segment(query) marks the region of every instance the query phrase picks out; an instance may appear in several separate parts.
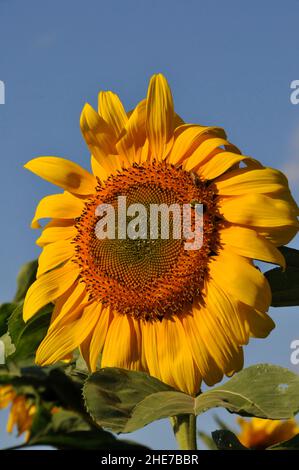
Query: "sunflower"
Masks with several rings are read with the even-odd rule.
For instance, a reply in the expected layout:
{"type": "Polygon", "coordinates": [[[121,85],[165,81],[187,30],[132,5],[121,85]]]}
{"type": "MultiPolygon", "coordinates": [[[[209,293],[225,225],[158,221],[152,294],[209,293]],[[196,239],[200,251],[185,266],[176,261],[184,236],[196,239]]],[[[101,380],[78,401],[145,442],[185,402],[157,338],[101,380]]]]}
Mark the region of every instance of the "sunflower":
{"type": "Polygon", "coordinates": [[[88,104],[84,106],[80,120],[81,131],[91,153],[91,173],[70,161],[55,157],[40,157],[27,162],[25,168],[64,189],[63,193],[47,196],[40,201],[32,222],[32,228],[40,228],[40,219],[49,219],[36,243],[42,248],[36,280],[28,290],[24,305],[24,320],[27,321],[50,301],[55,305],[49,329],[36,354],[37,364],[48,365],[67,358],[78,346],[91,372],[97,369],[97,365],[145,371],[176,388],[193,395],[199,391],[203,379],[210,386],[243,367],[243,345],[247,344],[250,336],[266,337],[275,325],[267,314],[271,299],[270,288],[263,274],[255,267],[253,259],[285,266],[285,261],[277,246],[288,243],[298,231],[297,207],[290,193],[286,177],[279,171],[264,167],[255,159],[245,156],[228,140],[222,128],[185,123],[174,111],[172,95],[165,77],[159,73],[151,78],[146,99],[140,102],[133,111],[127,113],[117,95],[111,92],[99,92],[98,113],[88,104]],[[200,250],[185,250],[184,240],[172,238],[99,239],[94,231],[99,219],[95,212],[100,204],[115,206],[119,196],[125,196],[131,204],[189,204],[194,213],[194,201],[203,204],[203,244],[200,250]]]}
{"type": "Polygon", "coordinates": [[[19,435],[25,433],[25,439],[27,443],[30,437],[30,432],[34,416],[36,412],[36,407],[32,401],[24,395],[20,394],[20,395],[17,394],[11,385],[5,385],[0,387],[0,409],[3,409],[10,405],[11,405],[9,416],[7,423],[7,432],[11,434],[15,426],[16,426],[19,435]]]}
{"type": "Polygon", "coordinates": [[[294,419],[284,420],[272,420],[257,418],[253,418],[249,420],[246,420],[242,418],[238,418],[238,422],[241,428],[241,431],[238,437],[241,443],[248,448],[256,450],[263,450],[270,446],[274,445],[292,438],[299,433],[299,429],[298,425],[294,419]]]}

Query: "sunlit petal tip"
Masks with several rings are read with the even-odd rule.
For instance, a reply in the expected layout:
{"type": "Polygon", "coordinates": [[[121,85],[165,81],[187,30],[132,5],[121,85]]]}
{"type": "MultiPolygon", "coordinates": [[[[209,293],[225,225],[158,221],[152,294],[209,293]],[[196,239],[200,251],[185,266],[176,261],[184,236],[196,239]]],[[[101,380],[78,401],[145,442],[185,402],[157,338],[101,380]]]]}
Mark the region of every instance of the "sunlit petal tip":
{"type": "Polygon", "coordinates": [[[105,121],[109,126],[112,132],[118,137],[125,126],[128,118],[122,103],[117,94],[110,91],[101,91],[98,96],[98,113],[105,121]]]}
{"type": "Polygon", "coordinates": [[[170,88],[166,79],[162,74],[157,74],[152,77],[148,88],[146,107],[146,126],[149,143],[156,159],[162,159],[165,151],[165,146],[172,136],[174,129],[174,107],[172,95],[170,88]]]}
{"type": "Polygon", "coordinates": [[[31,161],[32,163],[32,159],[30,160],[23,165],[23,168],[28,169],[30,171],[31,171],[30,166],[31,161]]]}
{"type": "Polygon", "coordinates": [[[81,114],[80,119],[80,123],[82,130],[88,130],[93,128],[97,126],[99,119],[99,117],[97,113],[92,106],[88,103],[86,103],[83,108],[81,114]]]}
{"type": "Polygon", "coordinates": [[[38,176],[72,193],[76,194],[87,195],[93,193],[97,183],[95,178],[90,173],[74,162],[60,157],[44,156],[33,159],[26,164],[26,168],[38,176]]]}
{"type": "Polygon", "coordinates": [[[40,229],[41,227],[40,223],[34,219],[33,219],[30,225],[30,228],[35,229],[40,229]]]}

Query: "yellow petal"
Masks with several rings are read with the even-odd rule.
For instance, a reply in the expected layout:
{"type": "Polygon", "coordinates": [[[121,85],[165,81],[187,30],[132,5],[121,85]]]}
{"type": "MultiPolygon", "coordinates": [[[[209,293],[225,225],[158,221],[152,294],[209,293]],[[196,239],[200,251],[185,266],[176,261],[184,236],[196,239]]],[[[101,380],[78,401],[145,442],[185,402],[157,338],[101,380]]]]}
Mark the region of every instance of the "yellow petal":
{"type": "Polygon", "coordinates": [[[250,307],[244,304],[240,304],[240,311],[244,318],[248,326],[250,336],[257,338],[266,338],[275,327],[275,323],[274,322],[269,315],[263,312],[257,311],[259,310],[254,310],[250,307]]]}
{"type": "Polygon", "coordinates": [[[279,246],[286,245],[294,238],[298,231],[298,227],[284,226],[282,227],[262,227],[264,228],[258,227],[252,227],[262,236],[270,240],[275,246],[279,246]]]}
{"type": "Polygon", "coordinates": [[[93,174],[100,179],[101,182],[103,182],[108,179],[108,178],[110,175],[110,173],[106,171],[104,167],[100,164],[96,158],[92,155],[91,158],[91,166],[93,174]]]}
{"type": "Polygon", "coordinates": [[[154,322],[146,328],[154,330],[149,334],[157,336],[151,347],[148,337],[144,344],[146,361],[150,374],[155,376],[161,380],[177,389],[193,395],[199,392],[201,379],[198,368],[193,359],[192,354],[186,334],[182,324],[178,318],[174,316],[173,318],[169,319],[164,318],[161,322],[154,322]],[[157,368],[157,362],[159,362],[159,366],[157,368]],[[156,345],[157,349],[153,349],[156,345]],[[157,375],[158,370],[160,375],[157,375]]]}
{"type": "Polygon", "coordinates": [[[84,200],[78,198],[66,192],[62,194],[56,194],[44,197],[39,203],[36,210],[35,215],[32,221],[31,226],[33,228],[40,228],[39,220],[45,218],[51,218],[72,219],[80,216],[84,207],[84,200]]]}
{"type": "Polygon", "coordinates": [[[155,159],[160,160],[163,158],[165,146],[172,136],[174,128],[174,110],[172,94],[166,79],[162,74],[157,74],[151,78],[147,94],[146,109],[146,125],[147,135],[152,152],[155,159]]]}
{"type": "Polygon", "coordinates": [[[91,332],[80,345],[79,348],[80,353],[82,356],[89,370],[91,370],[90,363],[90,346],[91,340],[93,336],[93,332],[91,332]]]}
{"type": "Polygon", "coordinates": [[[237,254],[254,259],[280,265],[281,267],[285,268],[286,263],[284,258],[280,251],[269,241],[260,235],[254,230],[244,227],[233,225],[227,226],[227,227],[219,231],[220,241],[224,246],[224,250],[226,245],[237,254]]]}
{"type": "Polygon", "coordinates": [[[116,145],[118,153],[126,155],[133,164],[134,158],[136,150],[144,145],[146,137],[146,100],[142,100],[135,108],[130,116],[116,145]]]}
{"type": "Polygon", "coordinates": [[[135,162],[141,164],[147,161],[150,161],[151,153],[151,152],[147,138],[143,146],[144,147],[141,147],[135,157],[135,162]]]}
{"type": "Polygon", "coordinates": [[[227,248],[219,253],[220,254],[212,258],[209,265],[211,278],[225,291],[236,298],[236,299],[261,311],[267,311],[271,302],[271,293],[269,285],[264,275],[247,259],[234,253],[227,248]]]}
{"type": "Polygon", "coordinates": [[[181,118],[182,117],[175,113],[174,114],[174,129],[175,129],[185,124],[184,120],[181,118]]]}
{"type": "Polygon", "coordinates": [[[201,144],[206,140],[213,137],[222,139],[226,139],[226,135],[223,129],[215,127],[211,127],[196,125],[185,124],[179,127],[175,130],[174,137],[174,144],[172,149],[168,158],[170,164],[177,165],[181,164],[184,160],[191,156],[196,150],[200,144],[201,144]]]}
{"type": "Polygon", "coordinates": [[[204,161],[197,169],[197,174],[204,179],[208,180],[212,180],[222,174],[226,172],[228,169],[241,162],[245,162],[247,166],[250,162],[254,167],[262,167],[258,162],[251,158],[237,153],[219,150],[217,150],[212,154],[210,159],[204,161]]]}
{"type": "Polygon", "coordinates": [[[125,126],[128,119],[126,113],[122,104],[118,96],[110,91],[100,91],[98,98],[98,113],[106,122],[113,131],[117,138],[125,126]]]}
{"type": "Polygon", "coordinates": [[[45,274],[35,281],[30,287],[27,292],[24,304],[23,317],[25,322],[29,320],[34,314],[44,306],[56,299],[60,296],[74,283],[78,276],[79,272],[77,267],[73,262],[69,262],[62,267],[51,271],[45,274]]]}
{"type": "Polygon", "coordinates": [[[283,199],[265,196],[265,195],[252,193],[243,196],[227,198],[219,198],[219,208],[220,212],[227,221],[243,225],[265,227],[276,227],[291,226],[298,227],[299,225],[297,220],[296,211],[293,205],[287,201],[283,199]]]}
{"type": "Polygon", "coordinates": [[[88,300],[88,295],[85,284],[82,282],[75,282],[68,290],[55,300],[55,306],[52,314],[50,328],[49,326],[49,331],[59,326],[59,327],[76,319],[81,313],[78,309],[79,305],[84,306],[89,303],[88,300]]]}
{"type": "Polygon", "coordinates": [[[111,310],[102,306],[101,304],[97,304],[95,314],[99,316],[99,318],[94,330],[90,343],[90,355],[89,359],[90,369],[92,372],[96,370],[99,355],[102,351],[104,346],[108,330],[112,321],[113,317],[111,310]]]}
{"type": "Polygon", "coordinates": [[[256,449],[265,449],[270,446],[290,439],[299,433],[299,427],[294,419],[286,420],[270,420],[257,418],[253,418],[249,421],[239,418],[238,423],[241,428],[241,433],[238,434],[238,438],[242,444],[249,448],[256,449]]]}
{"type": "Polygon", "coordinates": [[[57,242],[63,240],[68,240],[75,237],[77,233],[76,227],[72,225],[70,226],[51,226],[47,228],[45,227],[42,232],[41,236],[37,239],[36,243],[38,246],[42,247],[50,243],[57,242]]]}
{"type": "Polygon", "coordinates": [[[80,121],[80,125],[83,136],[90,150],[93,155],[99,162],[108,155],[116,153],[115,144],[115,136],[112,130],[102,117],[88,104],[85,104],[81,114],[80,121]]]}
{"type": "Polygon", "coordinates": [[[94,193],[97,183],[95,177],[75,163],[62,158],[52,157],[40,157],[32,160],[25,164],[24,167],[44,179],[63,188],[64,189],[72,193],[86,195],[94,193]]]}
{"type": "Polygon", "coordinates": [[[140,345],[141,338],[138,323],[130,317],[126,315],[119,314],[114,317],[111,323],[107,335],[103,351],[101,363],[102,367],[118,367],[131,370],[141,370],[140,358],[141,344],[140,345]]]}
{"type": "Polygon", "coordinates": [[[62,218],[57,219],[53,218],[44,226],[43,230],[50,228],[56,228],[60,227],[61,228],[74,227],[75,223],[76,223],[74,219],[60,219],[62,218]]]}
{"type": "Polygon", "coordinates": [[[123,169],[124,168],[128,166],[127,162],[126,162],[124,157],[120,155],[110,155],[103,159],[101,161],[101,165],[109,176],[115,174],[122,171],[123,169]]]}
{"type": "Polygon", "coordinates": [[[201,330],[201,337],[203,341],[202,347],[205,347],[222,372],[229,375],[241,369],[243,365],[243,354],[242,349],[235,341],[230,331],[225,324],[221,324],[218,317],[215,314],[213,310],[211,312],[208,308],[204,308],[195,302],[193,305],[193,315],[194,321],[197,325],[197,330],[201,330]]]}
{"type": "Polygon", "coordinates": [[[183,164],[183,169],[186,171],[191,171],[195,169],[207,159],[209,158],[211,154],[221,146],[230,145],[228,141],[222,138],[214,137],[207,135],[204,140],[200,143],[195,151],[187,158],[183,164]]]}
{"type": "Polygon", "coordinates": [[[237,299],[230,295],[218,284],[210,278],[206,284],[205,306],[207,310],[211,312],[218,320],[228,336],[238,345],[244,345],[248,343],[250,333],[248,324],[242,312],[242,305],[237,299]]]}
{"type": "Polygon", "coordinates": [[[70,241],[61,240],[50,244],[45,247],[44,248],[39,258],[38,263],[38,268],[36,277],[39,278],[43,274],[48,271],[56,267],[71,258],[75,253],[75,249],[74,244],[71,244],[70,241]]]}
{"type": "MultiPolygon", "coordinates": [[[[50,330],[40,345],[36,353],[36,363],[43,366],[52,364],[62,359],[77,348],[86,338],[94,328],[98,320],[98,317],[95,313],[95,305],[93,302],[90,306],[85,306],[81,317],[72,322],[67,323],[60,327],[50,330]]],[[[77,308],[82,311],[82,307],[77,308]]]]}
{"type": "Polygon", "coordinates": [[[1,385],[0,388],[0,409],[6,408],[12,401],[14,398],[16,394],[12,386],[10,385],[1,385]]]}
{"type": "Polygon", "coordinates": [[[145,321],[141,323],[142,335],[142,349],[144,352],[145,361],[150,375],[151,375],[157,378],[161,378],[160,361],[158,350],[158,337],[155,325],[155,322],[149,322],[145,321]]]}
{"type": "Polygon", "coordinates": [[[265,194],[277,192],[285,190],[288,186],[288,182],[284,174],[279,171],[271,168],[251,169],[241,168],[243,169],[234,170],[221,176],[214,182],[219,195],[228,196],[233,196],[245,194],[252,192],[265,194]]]}
{"type": "Polygon", "coordinates": [[[199,370],[201,376],[204,381],[207,385],[211,386],[220,381],[223,376],[223,372],[220,368],[213,357],[212,357],[205,344],[206,339],[204,335],[204,331],[200,330],[200,324],[195,320],[194,315],[189,313],[183,317],[183,323],[190,346],[194,360],[199,370]]]}
{"type": "Polygon", "coordinates": [[[290,191],[287,187],[283,192],[282,190],[279,194],[275,194],[271,197],[277,198],[283,200],[289,204],[292,208],[294,214],[298,217],[299,215],[299,208],[290,191]]]}

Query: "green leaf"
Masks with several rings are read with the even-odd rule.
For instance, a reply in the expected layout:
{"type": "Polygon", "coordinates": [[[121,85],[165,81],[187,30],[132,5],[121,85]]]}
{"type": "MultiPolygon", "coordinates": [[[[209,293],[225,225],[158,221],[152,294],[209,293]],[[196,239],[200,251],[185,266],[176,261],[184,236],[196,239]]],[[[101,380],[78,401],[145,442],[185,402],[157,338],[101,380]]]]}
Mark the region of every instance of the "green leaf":
{"type": "Polygon", "coordinates": [[[40,343],[46,334],[49,326],[53,306],[49,304],[43,308],[33,317],[26,324],[23,320],[22,315],[22,304],[19,304],[14,311],[9,320],[8,325],[9,331],[15,345],[16,350],[12,356],[10,356],[11,360],[18,362],[19,365],[23,366],[32,364],[34,361],[35,353],[40,343]]]}
{"type": "Polygon", "coordinates": [[[35,412],[32,424],[30,431],[30,438],[29,443],[36,437],[40,436],[45,430],[47,426],[48,426],[52,419],[52,415],[50,409],[48,409],[45,405],[36,403],[37,410],[35,412]]]}
{"type": "Polygon", "coordinates": [[[11,384],[19,394],[28,394],[32,396],[37,394],[39,391],[39,389],[44,390],[48,379],[47,375],[45,372],[46,369],[42,369],[38,367],[30,367],[23,369],[19,369],[15,363],[9,359],[5,366],[0,366],[0,385],[7,384],[11,384]]]}
{"type": "Polygon", "coordinates": [[[15,295],[14,301],[17,302],[22,301],[25,297],[27,291],[31,284],[35,281],[38,264],[38,260],[34,260],[23,265],[21,268],[17,277],[17,291],[15,295]]]}
{"type": "Polygon", "coordinates": [[[129,371],[117,368],[105,368],[89,376],[84,386],[83,392],[87,409],[95,421],[100,425],[117,432],[130,432],[140,428],[153,421],[162,417],[166,417],[182,413],[188,413],[191,405],[192,409],[192,398],[187,395],[176,391],[169,386],[152,377],[142,372],[129,371]]]}
{"type": "Polygon", "coordinates": [[[18,341],[22,331],[25,327],[25,323],[23,319],[23,302],[18,302],[20,303],[15,304],[16,306],[11,315],[8,321],[8,330],[13,343],[17,344],[18,341]]]}
{"type": "Polygon", "coordinates": [[[275,307],[295,306],[299,305],[299,251],[288,247],[281,247],[280,250],[285,257],[287,266],[285,272],[280,268],[275,268],[266,272],[265,275],[270,285],[272,293],[272,301],[271,305],[275,307]]]}
{"type": "Polygon", "coordinates": [[[284,246],[281,246],[279,249],[285,258],[287,266],[299,267],[299,250],[292,248],[284,246]]]}
{"type": "Polygon", "coordinates": [[[82,383],[76,378],[73,379],[69,376],[65,374],[61,368],[55,368],[49,372],[48,379],[51,389],[63,407],[67,407],[71,409],[79,411],[81,413],[86,413],[82,396],[82,383]]]}
{"type": "Polygon", "coordinates": [[[132,415],[126,425],[124,432],[131,432],[143,427],[150,423],[163,418],[172,417],[185,414],[195,414],[194,405],[194,398],[181,392],[175,391],[167,391],[165,392],[160,392],[152,394],[146,397],[139,403],[135,407],[132,411],[132,415]]]}
{"type": "Polygon", "coordinates": [[[224,384],[216,387],[200,395],[196,399],[196,413],[200,414],[208,409],[221,406],[232,412],[247,416],[253,416],[271,419],[279,419],[290,418],[299,411],[299,376],[287,369],[278,366],[265,364],[260,365],[252,366],[238,373],[224,384]]]}
{"type": "Polygon", "coordinates": [[[4,335],[7,331],[8,327],[7,323],[10,316],[14,310],[17,304],[15,303],[4,303],[0,305],[0,336],[4,335]]]}
{"type": "Polygon", "coordinates": [[[83,391],[87,410],[98,424],[116,432],[132,432],[156,420],[181,414],[200,414],[213,407],[223,407],[232,412],[247,416],[254,416],[272,419],[291,418],[299,409],[299,375],[281,367],[264,364],[250,367],[242,371],[222,385],[209,390],[195,398],[174,389],[154,378],[144,373],[114,368],[105,368],[91,375],[86,381],[83,391]]]}
{"type": "Polygon", "coordinates": [[[93,427],[79,415],[73,412],[62,409],[52,414],[43,404],[39,408],[34,420],[29,443],[29,446],[40,444],[47,445],[51,445],[59,449],[80,449],[85,450],[114,449],[135,449],[142,446],[136,444],[118,440],[110,433],[101,429],[93,427]]]}
{"type": "Polygon", "coordinates": [[[236,437],[234,433],[228,430],[218,430],[213,432],[212,433],[212,437],[215,444],[218,450],[250,450],[241,444],[237,437],[236,437]]]}
{"type": "Polygon", "coordinates": [[[291,440],[284,441],[274,445],[267,448],[267,450],[299,450],[299,434],[297,434],[297,435],[290,439],[291,440]]]}
{"type": "Polygon", "coordinates": [[[32,400],[36,407],[30,434],[28,446],[39,445],[49,445],[61,449],[74,449],[91,450],[108,449],[133,450],[146,448],[136,443],[118,439],[110,433],[105,431],[92,421],[85,410],[81,391],[82,383],[77,377],[73,380],[66,374],[62,368],[51,368],[29,367],[18,369],[12,361],[3,366],[0,367],[0,384],[11,384],[17,393],[23,395],[32,400]],[[53,412],[54,407],[58,408],[58,411],[53,412]],[[63,409],[65,405],[69,409],[63,409]]]}
{"type": "Polygon", "coordinates": [[[53,432],[58,433],[67,433],[71,431],[81,431],[90,430],[90,424],[85,421],[81,416],[69,410],[62,409],[52,415],[52,419],[51,428],[53,432]]]}

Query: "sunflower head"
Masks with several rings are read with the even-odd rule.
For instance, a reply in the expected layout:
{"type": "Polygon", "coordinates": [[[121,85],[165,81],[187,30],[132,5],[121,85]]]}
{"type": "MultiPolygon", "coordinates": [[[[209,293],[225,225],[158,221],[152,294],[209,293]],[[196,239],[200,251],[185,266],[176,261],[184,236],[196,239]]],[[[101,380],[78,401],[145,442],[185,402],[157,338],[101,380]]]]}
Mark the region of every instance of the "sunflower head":
{"type": "Polygon", "coordinates": [[[5,408],[10,405],[10,410],[8,419],[7,424],[7,432],[12,433],[15,426],[17,429],[18,435],[25,433],[25,438],[27,442],[30,437],[30,432],[34,416],[36,412],[36,407],[32,400],[21,394],[17,394],[14,389],[11,385],[5,385],[0,387],[0,409],[5,408]]]}
{"type": "Polygon", "coordinates": [[[264,450],[268,447],[290,439],[299,433],[299,428],[297,423],[294,419],[286,420],[272,420],[257,418],[253,418],[249,420],[238,418],[238,423],[240,426],[241,430],[238,436],[241,443],[248,448],[255,450],[264,450]]]}
{"type": "Polygon", "coordinates": [[[216,213],[215,191],[212,185],[207,185],[188,172],[164,162],[158,163],[154,161],[133,166],[113,177],[108,178],[104,185],[99,185],[94,196],[90,198],[82,214],[77,220],[76,227],[78,234],[74,239],[76,254],[76,263],[80,270],[80,274],[89,294],[89,300],[99,301],[103,304],[122,314],[130,315],[137,319],[153,320],[168,318],[183,311],[187,304],[191,305],[195,297],[200,298],[208,265],[210,253],[217,251],[219,243],[215,226],[216,213]],[[124,227],[119,226],[111,238],[99,239],[96,228],[98,219],[97,207],[109,204],[115,209],[115,219],[121,218],[119,203],[120,196],[129,207],[141,203],[146,212],[145,231],[150,232],[149,220],[151,213],[151,207],[178,207],[192,201],[201,201],[205,209],[203,225],[206,237],[205,245],[199,250],[186,250],[184,240],[173,237],[173,225],[175,221],[171,212],[169,219],[170,229],[168,238],[163,238],[159,227],[155,238],[151,238],[149,233],[142,233],[133,237],[121,236],[121,230],[130,224],[129,217],[125,215],[124,227]]]}
{"type": "Polygon", "coordinates": [[[267,313],[271,300],[270,288],[264,276],[254,265],[254,259],[285,266],[285,261],[277,247],[290,241],[298,230],[297,207],[290,193],[286,177],[279,171],[264,167],[251,157],[242,155],[239,149],[228,141],[225,131],[219,127],[187,124],[175,113],[171,91],[165,78],[160,74],[152,77],[146,97],[131,112],[126,112],[118,96],[110,92],[100,92],[97,112],[88,104],[84,106],[80,120],[81,131],[91,154],[91,173],[70,161],[55,157],[41,157],[28,162],[25,167],[45,179],[61,187],[65,192],[44,197],[38,205],[32,224],[32,228],[40,228],[40,219],[50,219],[37,242],[42,248],[36,282],[28,290],[24,306],[24,320],[28,320],[44,305],[52,301],[55,305],[48,333],[38,349],[36,359],[39,364],[45,365],[67,358],[78,346],[91,370],[95,370],[101,354],[101,367],[112,366],[145,371],[178,389],[194,394],[199,391],[201,380],[211,385],[243,367],[242,345],[247,344],[250,336],[266,337],[274,326],[267,313]],[[185,219],[177,219],[172,207],[189,208],[189,231],[185,232],[185,219]],[[112,211],[106,222],[113,236],[99,236],[103,221],[103,206],[112,211]],[[165,238],[162,217],[164,208],[168,209],[168,228],[181,230],[182,236],[174,235],[174,230],[165,238]],[[159,210],[160,223],[154,237],[151,227],[153,205],[159,210]],[[199,233],[198,220],[202,231],[202,242],[197,249],[186,249],[186,242],[191,243],[199,233]],[[123,213],[119,204],[120,200],[126,202],[127,211],[123,213]],[[136,219],[136,208],[143,208],[136,219]],[[202,208],[198,218],[197,205],[202,208]]]}

